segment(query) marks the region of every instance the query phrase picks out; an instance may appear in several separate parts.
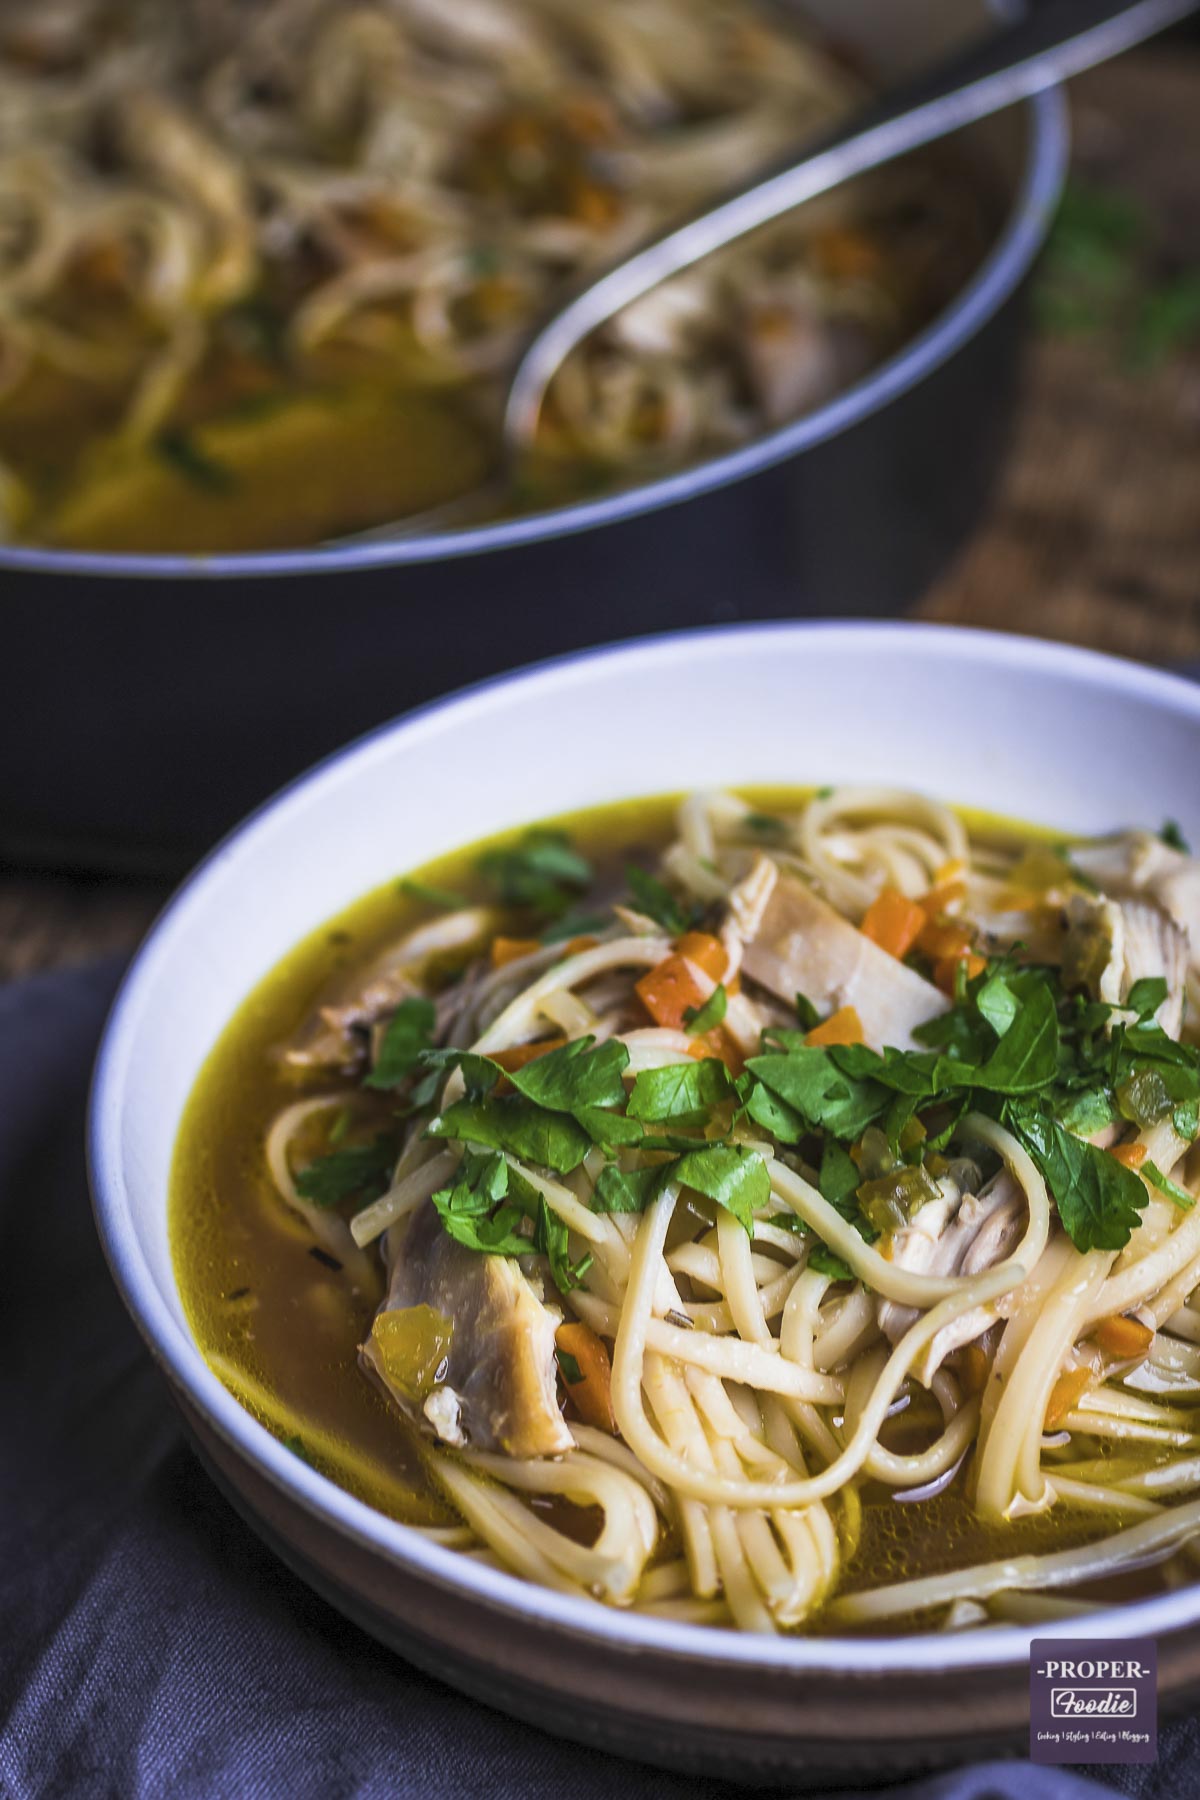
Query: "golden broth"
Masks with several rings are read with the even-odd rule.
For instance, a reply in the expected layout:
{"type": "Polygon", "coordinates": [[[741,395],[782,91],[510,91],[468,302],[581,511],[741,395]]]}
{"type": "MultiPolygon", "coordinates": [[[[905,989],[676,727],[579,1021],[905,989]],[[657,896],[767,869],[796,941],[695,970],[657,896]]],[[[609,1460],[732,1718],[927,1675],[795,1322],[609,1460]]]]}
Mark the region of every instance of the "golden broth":
{"type": "MultiPolygon", "coordinates": [[[[368,1333],[376,1302],[351,1295],[347,1278],[314,1254],[307,1232],[274,1190],[263,1156],[264,1133],[280,1108],[310,1092],[358,1091],[352,1080],[286,1070],[274,1052],[310,1013],[324,985],[437,911],[404,887],[410,881],[476,899],[483,895],[475,864],[482,850],[511,843],[522,833],[512,831],[433,862],[372,892],[291,950],[240,1006],[209,1056],[183,1114],[173,1166],[168,1218],[176,1275],[190,1326],[206,1359],[237,1398],[274,1433],[337,1483],[393,1517],[415,1524],[451,1523],[453,1514],[425,1477],[415,1434],[358,1368],[357,1346],[368,1333]]],[[[995,1527],[977,1519],[959,1481],[931,1501],[901,1503],[885,1488],[865,1489],[863,1539],[838,1584],[841,1592],[996,1558],[1081,1545],[1106,1535],[1125,1520],[1062,1508],[995,1527]]],[[[677,795],[602,807],[547,823],[565,827],[596,867],[598,888],[614,887],[626,859],[663,846],[672,834],[677,795]]],[[[975,841],[1035,846],[1062,840],[1062,835],[958,808],[975,841]]],[[[808,788],[757,788],[744,795],[762,813],[795,808],[812,794],[808,788]]]]}

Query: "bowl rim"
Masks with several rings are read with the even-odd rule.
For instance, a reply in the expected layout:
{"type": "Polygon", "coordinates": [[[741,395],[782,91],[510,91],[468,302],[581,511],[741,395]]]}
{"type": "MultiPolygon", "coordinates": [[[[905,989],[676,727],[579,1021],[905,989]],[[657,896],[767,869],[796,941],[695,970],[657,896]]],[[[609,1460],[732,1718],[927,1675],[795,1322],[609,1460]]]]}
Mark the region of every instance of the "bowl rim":
{"type": "MultiPolygon", "coordinates": [[[[771,1637],[647,1617],[552,1591],[460,1556],[357,1499],[293,1455],[225,1389],[158,1291],[134,1227],[122,1174],[121,1139],[125,1105],[125,1074],[142,1015],[155,1004],[156,969],[204,902],[209,882],[264,822],[301,802],[306,790],[388,752],[393,740],[486,707],[499,693],[515,690],[530,699],[599,664],[669,664],[682,655],[721,658],[734,646],[747,645],[766,655],[801,638],[809,648],[836,647],[852,637],[879,656],[922,644],[922,654],[935,659],[961,657],[965,646],[988,665],[1104,686],[1200,721],[1200,686],[1172,674],[1081,648],[1006,634],[912,622],[798,621],[785,624],[749,624],[665,634],[568,654],[478,682],[381,725],[327,757],[269,798],[210,852],[167,902],[122,979],[103,1031],[92,1080],[87,1119],[87,1164],[95,1221],[109,1267],[126,1306],[168,1378],[228,1446],[288,1499],[365,1550],[497,1613],[595,1642],[624,1655],[658,1654],[683,1662],[786,1674],[817,1671],[857,1677],[1010,1668],[1026,1658],[1031,1641],[1049,1627],[998,1626],[983,1634],[928,1634],[905,1637],[771,1637]]],[[[1199,1583],[1148,1600],[1112,1607],[1072,1622],[1074,1636],[1152,1636],[1200,1621],[1199,1583]]]]}
{"type": "MultiPolygon", "coordinates": [[[[1043,243],[1064,186],[1069,146],[1068,111],[1063,89],[1053,84],[1022,104],[1026,123],[1022,165],[1002,228],[978,269],[941,313],[894,354],[822,407],[745,445],[684,470],[602,497],[459,531],[418,533],[386,541],[343,540],[306,548],[248,552],[147,554],[57,550],[36,545],[0,544],[0,569],[72,576],[192,579],[344,573],[454,559],[523,546],[633,519],[725,487],[825,442],[881,409],[933,373],[981,329],[1018,288],[1043,243]]],[[[991,0],[1001,11],[1009,0],[991,0]]]]}

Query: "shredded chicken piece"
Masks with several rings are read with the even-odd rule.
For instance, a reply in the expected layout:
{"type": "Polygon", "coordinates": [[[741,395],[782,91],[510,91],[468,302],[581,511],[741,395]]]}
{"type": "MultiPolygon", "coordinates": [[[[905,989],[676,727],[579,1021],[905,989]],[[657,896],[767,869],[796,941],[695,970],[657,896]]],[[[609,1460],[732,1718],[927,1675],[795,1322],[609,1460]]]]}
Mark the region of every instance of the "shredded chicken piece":
{"type": "MultiPolygon", "coordinates": [[[[458,954],[484,939],[495,927],[495,915],[485,907],[465,908],[415,929],[381,951],[365,968],[359,967],[330,986],[313,1014],[302,1024],[284,1049],[284,1061],[298,1068],[352,1068],[363,1061],[368,1029],[393,1013],[404,1000],[424,993],[421,978],[423,967],[433,956],[458,954]]],[[[462,990],[450,989],[438,1004],[438,1038],[463,1003],[462,990]]]]}
{"type": "Polygon", "coordinates": [[[805,995],[822,1015],[850,1005],[858,1013],[867,1043],[874,1048],[914,1049],[913,1030],[948,1010],[949,1002],[934,986],[873,943],[792,873],[778,876],[744,951],[743,966],[747,975],[779,997],[793,1003],[797,992],[805,995]]]}
{"type": "Polygon", "coordinates": [[[391,1282],[381,1313],[426,1304],[454,1323],[443,1381],[420,1409],[390,1386],[372,1337],[359,1349],[361,1362],[416,1424],[432,1428],[443,1441],[523,1457],[552,1456],[572,1450],[575,1442],[559,1410],[554,1345],[558,1316],[542,1303],[515,1258],[479,1254],[449,1237],[434,1206],[428,1202],[410,1215],[402,1237],[392,1245],[391,1282]]]}
{"type": "Polygon", "coordinates": [[[1156,902],[1138,899],[1117,900],[1105,896],[1075,895],[1067,905],[1068,927],[1063,949],[1063,975],[1069,985],[1085,985],[1094,997],[1119,1008],[1138,979],[1161,978],[1167,981],[1168,995],[1156,1015],[1167,1034],[1178,1038],[1182,1026],[1189,968],[1188,936],[1156,902]]]}
{"type": "MultiPolygon", "coordinates": [[[[1010,1254],[1020,1235],[1025,1211],[1023,1191],[1007,1170],[1002,1170],[977,1194],[962,1194],[956,1183],[946,1178],[939,1183],[942,1193],[919,1208],[907,1226],[892,1235],[890,1261],[905,1269],[926,1274],[969,1277],[994,1266],[1010,1254]]],[[[937,1333],[916,1373],[926,1383],[951,1353],[981,1336],[999,1315],[993,1305],[983,1305],[970,1311],[937,1333]]],[[[881,1298],[877,1308],[878,1325],[891,1342],[896,1343],[920,1316],[915,1310],[881,1298]]]]}

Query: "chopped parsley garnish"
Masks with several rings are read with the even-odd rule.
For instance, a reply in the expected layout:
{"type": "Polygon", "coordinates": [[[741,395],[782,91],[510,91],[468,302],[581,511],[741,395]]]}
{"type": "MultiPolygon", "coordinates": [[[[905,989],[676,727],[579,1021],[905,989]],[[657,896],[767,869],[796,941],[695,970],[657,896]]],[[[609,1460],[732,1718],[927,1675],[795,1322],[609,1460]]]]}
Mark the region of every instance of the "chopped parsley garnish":
{"type": "MultiPolygon", "coordinates": [[[[964,980],[950,1007],[915,1032],[915,1048],[874,1051],[861,1044],[810,1045],[803,1029],[772,1026],[737,1078],[719,1057],[689,1058],[630,1074],[630,1052],[620,1038],[577,1037],[508,1070],[486,1054],[432,1045],[434,1006],[417,998],[402,1003],[383,1032],[369,1086],[390,1091],[407,1082],[405,1114],[429,1107],[426,1135],[463,1146],[455,1179],[433,1197],[446,1231],[479,1253],[544,1256],[560,1292],[578,1284],[589,1267],[588,1255],[572,1261],[570,1229],[521,1167],[569,1177],[585,1163],[593,1180],[589,1204],[597,1214],[640,1214],[672,1183],[731,1214],[749,1234],[771,1203],[769,1160],[753,1140],[766,1132],[779,1159],[802,1172],[866,1244],[905,1227],[922,1207],[939,1196],[952,1141],[967,1149],[984,1182],[1000,1165],[992,1149],[961,1144],[965,1115],[982,1114],[1011,1131],[1043,1175],[1066,1233],[1080,1250],[1118,1250],[1129,1241],[1153,1187],[1184,1207],[1193,1199],[1150,1161],[1139,1172],[1088,1138],[1118,1120],[1143,1129],[1165,1121],[1188,1143],[1200,1131],[1200,1056],[1157,1023],[1168,985],[1161,978],[1138,980],[1118,1007],[1064,988],[1060,969],[1020,962],[1015,954],[993,957],[982,973],[964,980]],[[434,1110],[451,1073],[461,1078],[461,1094],[434,1110]]],[[[297,1175],[299,1193],[318,1206],[370,1200],[388,1188],[398,1145],[390,1133],[369,1144],[342,1145],[297,1175]]],[[[551,878],[560,897],[575,854],[561,834],[530,834],[503,857],[524,857],[534,838],[534,876],[526,863],[497,865],[497,880],[526,897],[551,878]]],[[[630,870],[635,902],[674,932],[694,922],[669,889],[651,875],[630,870]]],[[[713,1029],[725,1018],[727,991],[720,985],[684,1018],[693,1037],[713,1029]]],[[[844,1260],[818,1242],[809,1265],[837,1280],[851,1277],[844,1260]]],[[[813,1008],[797,995],[796,1015],[807,1028],[813,1008]]]]}
{"type": "Polygon", "coordinates": [[[701,1061],[691,1061],[641,1071],[636,1077],[627,1108],[629,1118],[650,1122],[702,1123],[710,1110],[733,1093],[733,1083],[724,1062],[707,1057],[701,1061]]]}
{"type": "Polygon", "coordinates": [[[315,1160],[294,1176],[296,1189],[302,1199],[320,1208],[332,1208],[349,1199],[356,1199],[364,1205],[380,1197],[389,1187],[398,1152],[397,1141],[391,1133],[383,1133],[367,1144],[340,1148],[315,1160]]]}
{"type": "Polygon", "coordinates": [[[194,437],[180,429],[161,432],[153,443],[161,459],[186,478],[194,487],[215,495],[231,492],[237,485],[236,478],[230,469],[204,451],[194,437]]]}
{"type": "Polygon", "coordinates": [[[434,1003],[425,998],[411,997],[401,1003],[386,1026],[374,1066],[363,1082],[367,1087],[386,1090],[398,1086],[416,1067],[422,1052],[430,1047],[436,1018],[434,1003]]]}
{"type": "Polygon", "coordinates": [[[406,897],[448,911],[455,911],[464,908],[468,903],[465,897],[451,890],[410,877],[404,877],[397,884],[397,890],[406,897]]]}
{"type": "Polygon", "coordinates": [[[697,1008],[687,1007],[684,1013],[684,1025],[692,1036],[699,1036],[721,1024],[725,1017],[727,1009],[727,993],[723,984],[718,984],[703,1005],[697,1008]]]}
{"type": "Polygon", "coordinates": [[[613,923],[610,915],[598,912],[581,913],[569,912],[544,929],[540,934],[540,941],[547,945],[567,941],[573,938],[596,935],[607,929],[613,923]]]}
{"type": "Polygon", "coordinates": [[[704,908],[696,903],[684,903],[660,879],[630,863],[626,869],[626,878],[636,910],[652,920],[671,936],[679,936],[696,924],[703,915],[704,908]]]}
{"type": "Polygon", "coordinates": [[[503,1156],[481,1154],[469,1150],[463,1155],[455,1184],[432,1194],[433,1202],[449,1235],[469,1249],[484,1253],[507,1255],[530,1254],[534,1248],[531,1234],[520,1229],[530,1216],[531,1203],[539,1199],[532,1188],[512,1170],[503,1156]]]}
{"type": "Polygon", "coordinates": [[[1164,1174],[1152,1160],[1146,1160],[1141,1167],[1141,1172],[1149,1182],[1170,1198],[1184,1210],[1190,1210],[1195,1202],[1195,1197],[1164,1174]]]}
{"type": "Polygon", "coordinates": [[[566,912],[577,893],[587,890],[594,878],[591,863],[575,849],[566,831],[541,826],[527,831],[514,845],[488,850],[479,858],[478,872],[504,904],[529,907],[553,919],[566,912]]]}
{"type": "Polygon", "coordinates": [[[1160,829],[1159,836],[1161,841],[1169,847],[1187,855],[1191,854],[1189,843],[1185,838],[1178,823],[1174,820],[1168,818],[1160,829]]]}

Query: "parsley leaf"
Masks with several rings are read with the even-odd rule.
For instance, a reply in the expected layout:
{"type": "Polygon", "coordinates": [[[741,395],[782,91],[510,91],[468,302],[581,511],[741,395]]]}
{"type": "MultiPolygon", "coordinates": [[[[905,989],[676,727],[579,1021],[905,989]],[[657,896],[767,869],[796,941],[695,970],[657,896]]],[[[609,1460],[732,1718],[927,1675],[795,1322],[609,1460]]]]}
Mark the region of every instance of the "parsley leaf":
{"type": "Polygon", "coordinates": [[[366,1204],[380,1197],[389,1187],[398,1152],[395,1137],[385,1132],[368,1144],[342,1148],[316,1159],[295,1176],[296,1190],[304,1200],[320,1208],[332,1208],[353,1197],[366,1204]]]}
{"type": "Polygon", "coordinates": [[[609,1039],[597,1047],[591,1036],[574,1040],[508,1073],[508,1081],[531,1102],[554,1111],[572,1112],[580,1108],[622,1106],[625,1098],[622,1076],[629,1062],[629,1051],[619,1039],[609,1039]]]}
{"type": "Polygon", "coordinates": [[[682,903],[662,881],[633,864],[626,867],[626,878],[636,909],[659,925],[673,938],[687,931],[703,915],[703,908],[682,903]]]}
{"type": "Polygon", "coordinates": [[[436,1011],[432,1000],[416,997],[403,1000],[393,1015],[384,1032],[374,1067],[365,1079],[364,1086],[377,1089],[387,1089],[397,1086],[415,1067],[423,1051],[429,1048],[436,1019],[436,1011]]]}
{"type": "MultiPolygon", "coordinates": [[[[825,1049],[800,1043],[783,1054],[769,1053],[750,1059],[747,1066],[753,1075],[811,1128],[821,1128],[844,1140],[852,1140],[885,1109],[889,1096],[877,1080],[854,1078],[846,1073],[825,1049]]],[[[773,1129],[752,1103],[749,1109],[758,1122],[773,1129]]],[[[868,1052],[874,1063],[882,1065],[882,1060],[868,1052]]],[[[795,1135],[789,1135],[784,1141],[796,1141],[795,1135]]]]}
{"type": "Polygon", "coordinates": [[[996,975],[985,982],[976,996],[975,1004],[978,1011],[1001,1039],[1019,1015],[1020,1005],[1018,998],[1002,975],[996,975]]]}
{"type": "Polygon", "coordinates": [[[611,915],[599,912],[580,913],[569,911],[540,933],[540,941],[546,945],[568,941],[576,937],[597,935],[607,929],[612,923],[611,915]]]}
{"type": "Polygon", "coordinates": [[[857,1208],[853,1203],[854,1196],[863,1177],[848,1153],[831,1138],[827,1137],[824,1144],[818,1184],[822,1197],[840,1213],[858,1225],[857,1208]]]}
{"type": "Polygon", "coordinates": [[[1152,1019],[1168,997],[1168,984],[1163,977],[1144,977],[1133,983],[1122,1005],[1122,1009],[1135,1012],[1139,1023],[1152,1019]]]}
{"type": "Polygon", "coordinates": [[[397,884],[398,891],[407,897],[446,911],[453,911],[465,908],[469,902],[461,894],[423,881],[415,877],[409,876],[400,879],[397,884]]]}
{"type": "Polygon", "coordinates": [[[569,1233],[567,1225],[548,1205],[543,1198],[539,1200],[535,1233],[535,1248],[545,1254],[549,1260],[552,1277],[560,1292],[565,1294],[578,1285],[593,1261],[590,1252],[573,1265],[569,1256],[569,1233]]]}
{"type": "Polygon", "coordinates": [[[1164,844],[1185,854],[1191,855],[1190,846],[1176,820],[1168,819],[1164,823],[1158,835],[1164,844]]]}
{"type": "Polygon", "coordinates": [[[639,1213],[644,1211],[654,1198],[663,1181],[664,1171],[669,1171],[671,1164],[655,1164],[624,1170],[611,1163],[602,1169],[596,1183],[593,1199],[594,1210],[603,1213],[639,1213]]]}
{"type": "Polygon", "coordinates": [[[575,849],[566,831],[541,826],[527,831],[515,844],[486,851],[479,859],[478,871],[504,904],[529,906],[552,917],[564,913],[570,905],[573,893],[587,888],[593,880],[592,864],[575,849]]]}
{"type": "Polygon", "coordinates": [[[753,1231],[754,1213],[769,1202],[771,1189],[770,1178],[766,1164],[758,1153],[743,1146],[715,1145],[684,1154],[670,1170],[669,1178],[691,1188],[729,1211],[750,1235],[753,1231]]]}
{"type": "Polygon", "coordinates": [[[692,1036],[700,1036],[722,1023],[727,1009],[727,994],[724,985],[719,983],[705,1002],[698,1008],[686,1007],[684,1014],[684,1024],[692,1036]]]}
{"type": "Polygon", "coordinates": [[[1020,1094],[1034,1091],[1052,1082],[1058,1071],[1059,1025],[1054,996],[1047,982],[1039,979],[1035,984],[1028,984],[1020,997],[1020,1008],[1010,1022],[993,1054],[983,1065],[967,1073],[967,1084],[980,1087],[993,1094],[1020,1094]]]}
{"type": "Polygon", "coordinates": [[[1054,1119],[1033,1107],[1010,1108],[1009,1123],[1043,1174],[1055,1201],[1060,1219],[1076,1247],[1085,1252],[1092,1249],[1118,1250],[1128,1242],[1146,1202],[1146,1190],[1138,1175],[1102,1149],[1070,1134],[1054,1119]]]}
{"type": "Polygon", "coordinates": [[[627,1109],[629,1118],[647,1121],[701,1121],[712,1107],[733,1094],[733,1083],[724,1064],[713,1057],[642,1071],[637,1075],[627,1109]]]}
{"type": "Polygon", "coordinates": [[[838,1255],[822,1242],[818,1242],[810,1252],[807,1263],[807,1267],[826,1275],[834,1281],[853,1279],[853,1270],[838,1255]]]}
{"type": "Polygon", "coordinates": [[[1195,1203],[1195,1197],[1164,1174],[1153,1161],[1147,1160],[1141,1165],[1140,1174],[1184,1210],[1190,1210],[1195,1203]]]}
{"type": "MultiPolygon", "coordinates": [[[[521,1228],[528,1216],[528,1203],[517,1204],[518,1191],[513,1172],[502,1156],[465,1152],[454,1185],[434,1193],[432,1200],[449,1235],[468,1248],[484,1254],[518,1255],[531,1253],[534,1241],[521,1228]]],[[[520,1189],[533,1193],[526,1183],[520,1182],[520,1189]]]]}
{"type": "Polygon", "coordinates": [[[566,1174],[577,1168],[592,1145],[590,1135],[569,1115],[549,1112],[519,1095],[505,1098],[465,1098],[456,1102],[432,1120],[426,1129],[429,1137],[454,1139],[503,1151],[525,1161],[566,1174]]]}

